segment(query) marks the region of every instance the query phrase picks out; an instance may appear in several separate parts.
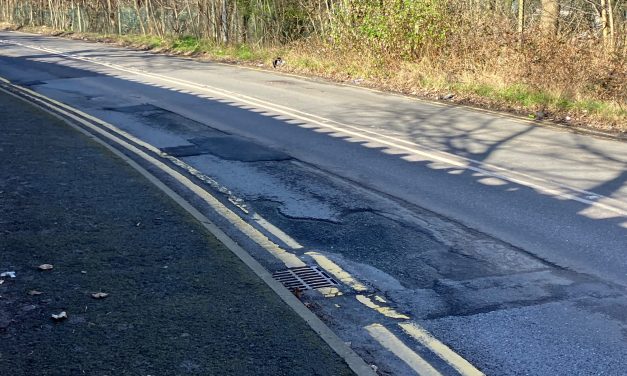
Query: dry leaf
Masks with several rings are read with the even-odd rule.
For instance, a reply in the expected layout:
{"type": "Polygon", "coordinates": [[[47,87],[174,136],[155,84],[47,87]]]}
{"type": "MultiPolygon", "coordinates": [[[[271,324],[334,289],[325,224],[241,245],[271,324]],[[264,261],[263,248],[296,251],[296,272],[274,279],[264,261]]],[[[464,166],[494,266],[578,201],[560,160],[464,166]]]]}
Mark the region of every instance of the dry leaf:
{"type": "Polygon", "coordinates": [[[38,269],[44,271],[51,270],[53,269],[53,265],[49,264],[42,264],[38,266],[38,269]]]}
{"type": "Polygon", "coordinates": [[[0,274],[0,277],[5,277],[16,278],[16,272],[14,271],[8,271],[0,274]]]}
{"type": "Polygon", "coordinates": [[[64,311],[60,312],[62,313],[57,314],[53,314],[51,315],[52,319],[56,321],[60,321],[64,320],[68,318],[67,313],[64,311]]]}
{"type": "Polygon", "coordinates": [[[30,290],[28,293],[29,295],[34,296],[40,295],[44,293],[43,292],[36,290],[30,290]]]}
{"type": "Polygon", "coordinates": [[[92,293],[91,296],[96,299],[103,299],[107,297],[110,294],[102,292],[98,292],[96,293],[92,293]]]}

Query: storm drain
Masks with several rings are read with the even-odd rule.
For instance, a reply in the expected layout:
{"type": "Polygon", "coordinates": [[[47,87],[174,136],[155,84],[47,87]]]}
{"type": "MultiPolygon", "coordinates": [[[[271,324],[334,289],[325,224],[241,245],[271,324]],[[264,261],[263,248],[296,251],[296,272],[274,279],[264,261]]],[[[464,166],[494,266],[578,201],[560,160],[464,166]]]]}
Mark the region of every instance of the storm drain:
{"type": "Polygon", "coordinates": [[[319,268],[314,266],[304,266],[278,271],[273,274],[273,278],[280,282],[290,290],[294,291],[297,289],[301,291],[315,289],[325,287],[333,287],[339,284],[325,272],[319,268]]]}

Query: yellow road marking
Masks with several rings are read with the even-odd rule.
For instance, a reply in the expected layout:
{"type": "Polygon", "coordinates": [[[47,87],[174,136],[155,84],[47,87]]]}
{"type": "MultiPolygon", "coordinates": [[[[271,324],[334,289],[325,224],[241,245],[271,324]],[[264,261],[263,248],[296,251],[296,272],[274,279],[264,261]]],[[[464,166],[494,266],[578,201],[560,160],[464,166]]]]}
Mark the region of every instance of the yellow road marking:
{"type": "MultiPolygon", "coordinates": [[[[280,260],[288,267],[302,267],[306,264],[296,256],[288,252],[270,240],[262,233],[249,224],[219,201],[213,196],[190,180],[189,178],[174,170],[162,162],[134,146],[112,134],[78,117],[71,112],[77,113],[121,135],[128,135],[133,141],[137,140],[140,141],[127,133],[120,130],[112,124],[108,123],[90,116],[80,111],[55,100],[45,97],[31,90],[19,87],[21,90],[32,96],[35,101],[42,102],[44,106],[48,106],[42,98],[50,102],[59,107],[57,110],[101,135],[115,142],[144,159],[172,177],[203,200],[215,211],[220,215],[225,218],[234,226],[252,240],[280,260]],[[67,112],[62,109],[72,111],[67,112]]],[[[159,150],[150,145],[150,150],[159,150]]],[[[1,81],[10,84],[8,80],[2,79],[1,81]]]]}
{"type": "MultiPolygon", "coordinates": [[[[145,159],[173,177],[200,197],[216,211],[247,236],[283,262],[288,267],[296,267],[305,266],[305,263],[296,256],[284,250],[229,209],[212,196],[185,177],[137,148],[99,128],[94,126],[70,113],[58,109],[67,116],[112,140],[145,159]]],[[[40,98],[44,98],[48,101],[60,107],[79,114],[84,117],[103,126],[111,131],[115,132],[172,161],[176,158],[164,154],[153,146],[114,126],[55,100],[39,94],[31,90],[19,87],[21,90],[36,98],[32,98],[45,104],[40,98]]],[[[358,292],[366,291],[369,289],[332,261],[317,252],[307,252],[318,264],[337,278],[358,292]]],[[[483,375],[473,366],[436,339],[431,336],[431,345],[440,350],[440,353],[425,345],[449,363],[449,359],[460,358],[454,360],[460,366],[464,362],[479,373],[466,373],[470,375],[483,375]],[[447,349],[450,353],[446,359],[441,353],[447,353],[441,346],[447,349]]],[[[410,319],[405,315],[401,314],[388,307],[381,307],[363,295],[358,295],[357,299],[363,304],[388,317],[404,319],[410,319]]],[[[374,337],[373,333],[378,333],[379,338],[388,343],[399,341],[396,337],[388,338],[392,333],[382,326],[368,331],[374,337]]],[[[331,288],[320,292],[327,296],[337,296],[342,294],[337,289],[331,288]]],[[[287,244],[296,248],[302,246],[292,239],[293,243],[287,244]]],[[[12,85],[7,79],[0,78],[2,82],[12,85]]],[[[182,167],[188,166],[184,162],[177,160],[182,167]]],[[[374,297],[381,302],[384,298],[374,297]]],[[[411,333],[412,337],[422,342],[411,333]]],[[[405,354],[405,350],[401,349],[401,353],[405,354]]],[[[398,324],[407,331],[402,324],[398,324]]],[[[421,359],[418,355],[414,353],[415,356],[421,359]]]]}
{"type": "Polygon", "coordinates": [[[274,235],[288,246],[296,250],[301,249],[304,247],[290,236],[259,215],[256,212],[253,216],[253,220],[270,233],[274,235]]]}
{"type": "MultiPolygon", "coordinates": [[[[155,176],[125,154],[120,150],[76,124],[79,123],[93,131],[116,143],[156,166],[175,178],[182,176],[163,163],[155,163],[153,158],[116,136],[107,132],[71,113],[64,110],[65,109],[81,114],[81,112],[68,106],[11,83],[0,76],[0,81],[23,92],[21,96],[0,87],[3,92],[34,104],[43,110],[65,122],[71,127],[91,138],[127,163],[184,209],[197,220],[255,273],[262,280],[297,314],[340,356],[344,359],[350,368],[359,376],[376,376],[375,372],[344,342],[310,310],[304,307],[302,303],[278,281],[274,280],[268,271],[249,254],[204,215],[155,176]],[[59,114],[72,118],[76,123],[69,122],[59,114]],[[58,108],[42,99],[43,98],[53,103],[58,103],[58,108]]],[[[195,186],[202,191],[209,194],[197,186],[195,186]]],[[[186,186],[185,182],[179,181],[186,186]]],[[[98,123],[103,122],[97,119],[98,123]]],[[[193,183],[186,179],[189,183],[193,183]]]]}
{"type": "Polygon", "coordinates": [[[387,300],[384,298],[378,295],[375,295],[374,298],[377,301],[383,303],[387,303],[387,300]]]}
{"type": "Polygon", "coordinates": [[[325,256],[317,252],[312,251],[304,253],[313,258],[322,268],[326,270],[343,283],[347,285],[357,292],[364,292],[369,290],[365,285],[358,281],[351,275],[343,269],[338,265],[329,259],[325,256]]]}
{"type": "MultiPolygon", "coordinates": [[[[212,196],[179,173],[171,169],[161,162],[115,136],[99,128],[94,126],[70,113],[57,109],[65,115],[73,119],[130,150],[156,166],[173,177],[202,198],[218,213],[229,220],[233,225],[273,255],[284,262],[287,267],[305,266],[304,262],[294,255],[284,250],[229,209],[212,196]]],[[[401,328],[414,338],[427,347],[456,369],[463,375],[479,376],[483,374],[461,357],[428,333],[414,324],[402,323],[401,328]]],[[[393,352],[414,369],[420,366],[420,360],[425,361],[405,345],[388,330],[379,324],[374,324],[366,328],[370,334],[384,346],[394,344],[397,348],[393,352]]],[[[40,98],[44,98],[51,103],[79,114],[97,123],[114,132],[124,136],[152,151],[172,160],[176,158],[164,155],[153,146],[138,139],[114,126],[55,100],[43,96],[26,88],[19,89],[36,98],[31,98],[46,104],[40,98]]],[[[358,281],[347,272],[330,260],[317,252],[307,252],[319,265],[356,291],[368,291],[367,287],[358,281]]],[[[388,307],[381,307],[368,298],[359,294],[356,299],[363,304],[390,318],[410,319],[405,315],[401,314],[388,307]]],[[[303,248],[300,244],[258,215],[256,221],[261,221],[273,227],[286,237],[286,244],[296,248],[303,248]]],[[[337,296],[342,294],[335,287],[321,290],[324,296],[337,296]]],[[[380,302],[386,302],[382,297],[374,296],[380,302]]],[[[13,85],[7,80],[0,77],[0,81],[13,85]]],[[[439,375],[426,361],[425,364],[439,375]]]]}
{"type": "Polygon", "coordinates": [[[391,332],[383,326],[379,324],[372,324],[365,327],[369,334],[383,346],[399,358],[421,376],[442,376],[441,374],[419,355],[412,350],[407,346],[391,332]]]}
{"type": "Polygon", "coordinates": [[[329,298],[337,297],[343,295],[343,294],[338,288],[334,287],[323,287],[321,288],[317,288],[316,290],[321,293],[324,297],[329,298]]]}
{"type": "Polygon", "coordinates": [[[397,319],[411,319],[408,316],[397,312],[393,308],[380,306],[367,297],[363,295],[357,295],[356,298],[357,300],[366,306],[382,314],[387,317],[397,319]]]}
{"type": "Polygon", "coordinates": [[[425,329],[414,323],[405,322],[398,324],[404,331],[423,345],[428,348],[454,368],[463,376],[484,376],[484,374],[463,358],[430,334],[425,329]]]}

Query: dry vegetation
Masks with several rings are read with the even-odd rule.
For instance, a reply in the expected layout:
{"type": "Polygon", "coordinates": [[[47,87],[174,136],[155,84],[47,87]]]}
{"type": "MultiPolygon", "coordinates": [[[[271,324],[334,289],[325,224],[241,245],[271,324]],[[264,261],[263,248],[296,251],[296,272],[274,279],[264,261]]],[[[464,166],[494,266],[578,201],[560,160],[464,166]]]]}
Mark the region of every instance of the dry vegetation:
{"type": "Polygon", "coordinates": [[[430,98],[452,97],[451,101],[512,112],[531,118],[543,117],[566,124],[592,127],[617,132],[627,132],[627,2],[619,0],[538,0],[521,3],[517,0],[275,0],[104,0],[100,1],[76,0],[0,0],[0,18],[13,26],[59,32],[78,38],[106,41],[152,50],[267,66],[274,56],[281,56],[289,63],[280,69],[430,98]]]}

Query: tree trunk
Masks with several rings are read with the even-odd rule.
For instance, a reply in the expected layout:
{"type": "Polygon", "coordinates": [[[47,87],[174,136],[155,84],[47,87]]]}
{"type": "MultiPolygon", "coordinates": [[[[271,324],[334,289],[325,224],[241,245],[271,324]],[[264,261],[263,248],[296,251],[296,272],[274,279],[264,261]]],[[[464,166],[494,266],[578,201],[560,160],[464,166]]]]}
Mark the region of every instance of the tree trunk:
{"type": "Polygon", "coordinates": [[[84,30],[82,24],[81,10],[81,6],[80,3],[77,3],[77,17],[78,29],[79,33],[82,33],[84,30]]]}
{"type": "Polygon", "coordinates": [[[137,0],[135,0],[134,3],[135,9],[140,27],[143,35],[146,35],[146,30],[139,5],[139,1],[137,0]]]}
{"type": "Polygon", "coordinates": [[[604,46],[607,47],[608,45],[608,25],[607,4],[607,0],[601,0],[601,16],[602,38],[604,46]]]}
{"type": "Polygon", "coordinates": [[[611,0],[607,0],[608,12],[608,19],[609,29],[610,41],[609,46],[611,50],[614,50],[615,36],[615,29],[614,24],[613,9],[611,0]]]}
{"type": "Polygon", "coordinates": [[[559,14],[560,8],[558,0],[541,0],[542,5],[541,28],[545,34],[549,35],[556,35],[558,30],[559,14]]]}
{"type": "Polygon", "coordinates": [[[228,24],[227,1],[223,0],[221,2],[220,26],[220,28],[221,40],[223,44],[227,44],[228,42],[228,24]]]}
{"type": "Polygon", "coordinates": [[[524,20],[524,0],[518,0],[518,25],[519,41],[522,46],[523,43],[524,20]]]}

